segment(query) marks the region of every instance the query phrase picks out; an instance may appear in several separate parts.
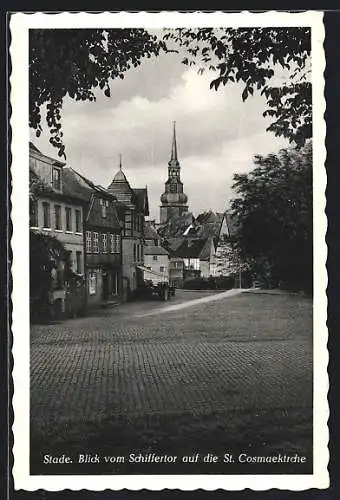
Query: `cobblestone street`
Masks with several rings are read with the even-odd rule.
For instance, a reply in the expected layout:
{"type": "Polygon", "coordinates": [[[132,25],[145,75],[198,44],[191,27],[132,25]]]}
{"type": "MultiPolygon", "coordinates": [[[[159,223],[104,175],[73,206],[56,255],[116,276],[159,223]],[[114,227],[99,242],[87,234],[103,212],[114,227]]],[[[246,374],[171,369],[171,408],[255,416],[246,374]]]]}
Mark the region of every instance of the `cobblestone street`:
{"type": "MultiPolygon", "coordinates": [[[[189,453],[214,451],[223,454],[224,450],[266,450],[270,452],[297,452],[309,457],[308,467],[300,471],[310,472],[312,444],[312,300],[296,296],[246,293],[218,297],[216,293],[182,292],[168,304],[158,302],[125,304],[118,308],[101,311],[95,315],[51,325],[36,325],[31,328],[31,473],[90,473],[88,468],[76,469],[42,465],[43,454],[100,452],[127,454],[132,451],[189,453]],[[173,306],[208,295],[212,300],[194,302],[176,310],[173,306]]],[[[150,473],[152,469],[118,466],[114,469],[111,463],[111,472],[150,473]]],[[[211,468],[205,472],[228,473],[232,471],[211,468]]],[[[92,473],[108,472],[98,466],[92,473]]],[[[174,469],[169,468],[162,473],[173,473],[174,469]]],[[[242,472],[249,473],[249,468],[244,467],[242,472]]]]}

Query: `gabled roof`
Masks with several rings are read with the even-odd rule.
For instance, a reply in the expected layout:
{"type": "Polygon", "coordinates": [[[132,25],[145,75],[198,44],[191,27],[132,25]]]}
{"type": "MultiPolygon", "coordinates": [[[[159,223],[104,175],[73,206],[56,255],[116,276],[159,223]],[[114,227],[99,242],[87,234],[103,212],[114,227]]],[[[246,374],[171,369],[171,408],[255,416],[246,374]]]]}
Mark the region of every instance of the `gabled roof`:
{"type": "Polygon", "coordinates": [[[44,154],[31,142],[29,142],[29,153],[42,158],[50,164],[62,167],[66,165],[65,163],[59,160],[44,154]]]}
{"type": "Polygon", "coordinates": [[[169,252],[164,248],[160,246],[150,245],[146,245],[148,246],[144,246],[144,255],[169,255],[169,252]]]}
{"type": "Polygon", "coordinates": [[[216,213],[211,210],[209,210],[198,215],[195,220],[196,224],[196,233],[198,237],[213,237],[216,241],[220,237],[220,233],[225,215],[224,213],[216,213]]]}
{"type": "Polygon", "coordinates": [[[106,189],[99,185],[95,184],[90,180],[69,166],[63,169],[64,176],[63,174],[63,189],[70,192],[77,193],[82,199],[89,200],[91,194],[95,194],[117,201],[116,197],[106,189]]]}
{"type": "Polygon", "coordinates": [[[171,217],[166,223],[159,226],[158,231],[161,236],[168,239],[173,238],[181,237],[187,229],[194,221],[194,215],[190,212],[186,212],[181,215],[176,217],[171,217]]]}
{"type": "Polygon", "coordinates": [[[238,222],[234,216],[229,212],[226,212],[226,220],[228,228],[229,236],[234,236],[237,230],[238,226],[238,222]]]}
{"type": "Polygon", "coordinates": [[[136,204],[139,210],[143,212],[145,216],[149,215],[149,206],[148,201],[147,188],[133,188],[133,191],[136,197],[136,204]]]}
{"type": "Polygon", "coordinates": [[[204,238],[194,239],[188,238],[182,237],[184,238],[178,238],[176,244],[176,250],[173,244],[169,247],[170,254],[172,257],[191,258],[198,258],[202,260],[208,259],[210,255],[210,251],[212,240],[211,238],[204,238]]]}
{"type": "Polygon", "coordinates": [[[107,190],[115,196],[118,200],[118,201],[127,205],[130,205],[134,203],[135,194],[128,181],[124,173],[121,168],[120,168],[114,177],[112,181],[108,187],[107,190]]]}
{"type": "Polygon", "coordinates": [[[161,236],[158,233],[156,229],[150,221],[145,221],[144,234],[144,238],[147,240],[161,240],[161,236]]]}

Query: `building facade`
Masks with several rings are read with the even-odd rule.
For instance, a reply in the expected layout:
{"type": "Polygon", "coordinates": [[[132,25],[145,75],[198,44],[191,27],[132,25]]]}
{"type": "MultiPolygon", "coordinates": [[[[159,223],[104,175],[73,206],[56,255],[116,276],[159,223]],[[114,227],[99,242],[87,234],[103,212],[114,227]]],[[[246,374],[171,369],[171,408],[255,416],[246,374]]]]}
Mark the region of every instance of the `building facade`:
{"type": "Polygon", "coordinates": [[[85,251],[86,295],[88,307],[105,306],[115,301],[120,302],[123,294],[122,279],[122,229],[118,214],[119,210],[116,198],[101,186],[96,185],[73,169],[67,168],[64,174],[72,190],[87,203],[84,215],[84,241],[85,251]]]}
{"type": "Polygon", "coordinates": [[[168,178],[165,184],[165,190],[160,198],[161,202],[160,211],[160,225],[165,223],[171,218],[180,216],[184,213],[188,211],[188,204],[187,206],[188,199],[186,195],[183,191],[183,184],[180,177],[180,172],[181,168],[178,159],[175,123],[174,123],[172,144],[170,161],[168,163],[168,178]]]}
{"type": "Polygon", "coordinates": [[[29,148],[30,207],[30,231],[54,238],[60,242],[66,252],[66,256],[57,260],[51,260],[50,285],[45,291],[47,295],[46,302],[50,312],[45,311],[46,315],[53,316],[61,316],[65,314],[74,314],[85,311],[86,304],[85,297],[85,271],[83,223],[85,206],[83,200],[77,197],[68,185],[65,173],[65,164],[40,152],[31,142],[29,148]]]}
{"type": "Polygon", "coordinates": [[[82,275],[84,274],[84,251],[83,228],[83,215],[84,207],[83,200],[79,199],[70,188],[64,174],[65,164],[59,161],[42,154],[33,144],[30,144],[29,153],[30,175],[32,180],[33,175],[39,183],[36,190],[36,196],[30,202],[30,229],[39,231],[47,235],[56,237],[65,247],[68,252],[73,272],[82,275]]]}
{"type": "Polygon", "coordinates": [[[108,192],[112,194],[119,202],[119,215],[122,225],[122,252],[123,256],[122,265],[123,290],[124,298],[128,299],[135,293],[138,287],[143,282],[143,273],[140,268],[144,262],[144,248],[145,244],[144,237],[144,233],[145,217],[149,215],[147,188],[132,188],[129,183],[122,169],[122,164],[120,160],[120,166],[111,183],[108,188],[108,192]]]}
{"type": "Polygon", "coordinates": [[[150,280],[155,284],[160,283],[169,282],[169,252],[161,246],[161,238],[152,224],[148,220],[145,224],[145,236],[144,259],[144,265],[143,269],[144,273],[143,277],[146,281],[150,280]]]}

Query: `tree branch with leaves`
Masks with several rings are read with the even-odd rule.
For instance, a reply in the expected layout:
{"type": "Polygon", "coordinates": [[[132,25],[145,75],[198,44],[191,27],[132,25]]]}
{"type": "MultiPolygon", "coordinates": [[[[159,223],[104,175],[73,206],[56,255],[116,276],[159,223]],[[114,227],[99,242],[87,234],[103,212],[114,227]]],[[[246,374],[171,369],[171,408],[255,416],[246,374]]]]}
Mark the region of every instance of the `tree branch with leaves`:
{"type": "Polygon", "coordinates": [[[30,92],[29,111],[29,126],[36,131],[37,138],[43,130],[41,107],[46,104],[46,124],[50,134],[50,143],[58,149],[58,155],[65,157],[65,146],[63,142],[62,121],[62,112],[63,100],[67,96],[77,101],[96,101],[95,90],[100,88],[106,96],[110,98],[110,81],[117,78],[124,79],[124,74],[129,68],[139,66],[143,58],[158,55],[161,50],[165,50],[165,43],[161,41],[143,29],[48,29],[34,29],[29,31],[29,88],[30,92]]]}
{"type": "Polygon", "coordinates": [[[217,72],[218,76],[211,81],[210,88],[217,90],[223,85],[240,82],[244,84],[241,95],[244,102],[257,91],[266,98],[267,108],[262,114],[274,119],[267,129],[277,136],[282,136],[301,148],[312,135],[312,92],[310,80],[310,59],[311,51],[310,28],[294,27],[274,28],[224,28],[218,29],[208,28],[165,30],[164,39],[167,43],[171,41],[185,52],[182,61],[186,65],[198,67],[200,74],[207,69],[217,72]],[[284,83],[278,85],[276,77],[279,70],[288,72],[289,76],[284,83]]]}

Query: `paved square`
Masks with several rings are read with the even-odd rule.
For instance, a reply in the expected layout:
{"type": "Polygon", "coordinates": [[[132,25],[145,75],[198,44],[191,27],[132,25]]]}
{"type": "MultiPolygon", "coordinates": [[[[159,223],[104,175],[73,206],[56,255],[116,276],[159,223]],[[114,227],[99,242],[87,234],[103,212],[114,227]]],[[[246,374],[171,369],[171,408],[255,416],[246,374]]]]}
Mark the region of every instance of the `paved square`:
{"type": "MultiPolygon", "coordinates": [[[[92,317],[67,321],[54,325],[40,325],[31,327],[31,421],[33,473],[52,473],[39,465],[43,453],[61,452],[68,446],[79,453],[106,445],[125,454],[134,446],[145,451],[175,449],[181,441],[183,449],[219,449],[222,440],[225,447],[267,446],[269,450],[311,453],[312,431],[312,309],[310,300],[296,296],[245,293],[162,313],[165,303],[150,302],[150,315],[144,315],[147,304],[127,304],[92,317]],[[302,415],[306,425],[296,415],[302,415]]],[[[179,292],[175,304],[199,297],[197,292],[179,292]]]]}

